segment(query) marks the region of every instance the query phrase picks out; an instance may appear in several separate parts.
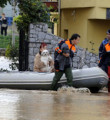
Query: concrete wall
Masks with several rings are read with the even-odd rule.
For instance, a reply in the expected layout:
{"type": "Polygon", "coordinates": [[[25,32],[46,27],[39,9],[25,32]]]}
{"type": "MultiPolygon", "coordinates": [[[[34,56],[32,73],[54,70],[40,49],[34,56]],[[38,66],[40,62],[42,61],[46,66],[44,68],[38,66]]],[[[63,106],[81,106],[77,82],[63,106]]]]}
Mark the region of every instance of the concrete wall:
{"type": "Polygon", "coordinates": [[[110,19],[106,19],[106,8],[110,8],[110,0],[68,0],[68,2],[65,0],[61,0],[61,18],[60,25],[61,23],[60,30],[60,35],[62,38],[66,38],[66,37],[70,38],[72,33],[79,33],[81,36],[80,47],[86,48],[87,49],[91,52],[98,54],[98,49],[101,42],[106,36],[106,32],[109,28],[110,30],[110,19]],[[93,47],[95,50],[96,51],[92,51],[92,46],[90,43],[90,41],[94,43],[93,47]],[[65,31],[67,32],[68,30],[68,33],[65,33],[65,31]],[[103,5],[102,3],[103,1],[103,5]],[[66,34],[68,35],[65,35],[66,34]]]}
{"type": "MultiPolygon", "coordinates": [[[[54,51],[55,47],[58,43],[59,41],[63,39],[64,38],[61,38],[52,34],[48,33],[48,26],[46,24],[42,23],[38,24],[30,24],[29,39],[29,70],[33,70],[34,59],[35,55],[39,52],[39,47],[42,41],[43,42],[44,42],[48,44],[48,49],[50,52],[53,58],[54,58],[54,51]]],[[[74,58],[73,61],[73,69],[80,69],[86,67],[93,67],[97,66],[98,60],[98,56],[85,50],[84,48],[77,47],[77,53],[76,53],[74,58]]]]}
{"type": "Polygon", "coordinates": [[[47,43],[48,45],[47,47],[53,58],[54,58],[53,54],[54,50],[55,47],[58,42],[59,41],[63,39],[59,37],[52,34],[48,33],[48,28],[47,24],[41,23],[36,25],[34,24],[30,24],[29,40],[29,69],[32,70],[33,70],[34,58],[35,56],[39,51],[40,44],[43,42],[47,43]]]}

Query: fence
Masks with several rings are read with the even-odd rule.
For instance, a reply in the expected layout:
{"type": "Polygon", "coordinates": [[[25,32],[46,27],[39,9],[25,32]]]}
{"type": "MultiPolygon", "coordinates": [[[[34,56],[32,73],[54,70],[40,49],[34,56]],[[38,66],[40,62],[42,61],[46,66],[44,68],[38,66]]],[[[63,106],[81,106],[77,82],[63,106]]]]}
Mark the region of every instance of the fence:
{"type": "MultiPolygon", "coordinates": [[[[0,48],[7,48],[8,45],[12,43],[12,36],[11,35],[9,36],[4,36],[0,35],[0,48]]],[[[15,38],[15,45],[16,47],[19,46],[19,37],[17,35],[15,38]]]]}

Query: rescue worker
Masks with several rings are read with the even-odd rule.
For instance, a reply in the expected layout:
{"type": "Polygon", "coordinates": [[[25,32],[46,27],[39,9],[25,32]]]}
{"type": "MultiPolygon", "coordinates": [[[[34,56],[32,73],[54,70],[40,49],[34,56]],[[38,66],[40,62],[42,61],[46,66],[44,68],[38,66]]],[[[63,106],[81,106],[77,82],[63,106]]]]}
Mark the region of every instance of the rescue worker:
{"type": "Polygon", "coordinates": [[[100,62],[98,66],[102,68],[108,75],[109,79],[108,86],[108,92],[110,92],[110,34],[106,35],[109,37],[107,37],[108,41],[104,46],[102,53],[100,57],[101,57],[100,62]]]}
{"type": "Polygon", "coordinates": [[[59,42],[57,47],[55,48],[54,63],[55,71],[55,75],[53,79],[53,81],[51,87],[52,90],[56,90],[57,88],[57,83],[60,79],[65,72],[65,74],[67,79],[68,85],[68,86],[72,86],[72,80],[73,78],[71,65],[72,63],[72,61],[74,54],[76,51],[75,45],[77,45],[78,44],[80,39],[80,35],[78,34],[73,34],[70,39],[63,40],[59,42]]]}
{"type": "Polygon", "coordinates": [[[107,36],[102,42],[99,48],[99,57],[100,59],[103,51],[104,46],[108,43],[108,37],[110,34],[110,28],[107,32],[107,36]]]}

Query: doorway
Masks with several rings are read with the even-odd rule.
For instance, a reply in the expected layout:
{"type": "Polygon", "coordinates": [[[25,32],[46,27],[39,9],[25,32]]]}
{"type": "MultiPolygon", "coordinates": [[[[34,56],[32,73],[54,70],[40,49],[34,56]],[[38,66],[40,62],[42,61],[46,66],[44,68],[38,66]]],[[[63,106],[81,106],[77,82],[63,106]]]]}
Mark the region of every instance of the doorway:
{"type": "Polygon", "coordinates": [[[64,32],[64,39],[67,39],[68,37],[68,29],[65,29],[64,32]]]}

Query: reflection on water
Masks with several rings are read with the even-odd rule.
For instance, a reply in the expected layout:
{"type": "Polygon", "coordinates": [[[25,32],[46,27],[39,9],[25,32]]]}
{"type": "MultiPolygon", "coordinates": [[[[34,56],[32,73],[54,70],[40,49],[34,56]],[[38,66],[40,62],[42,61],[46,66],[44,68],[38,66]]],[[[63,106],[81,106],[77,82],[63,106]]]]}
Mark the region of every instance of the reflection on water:
{"type": "Polygon", "coordinates": [[[110,94],[109,94],[106,92],[104,92],[96,94],[78,94],[72,93],[58,92],[46,91],[26,90],[17,90],[1,89],[0,92],[0,120],[110,120],[110,94]]]}

